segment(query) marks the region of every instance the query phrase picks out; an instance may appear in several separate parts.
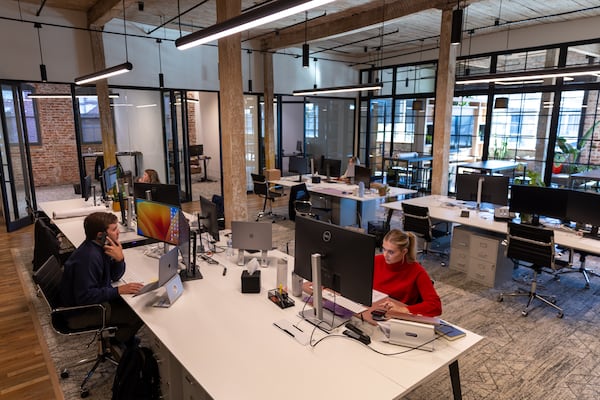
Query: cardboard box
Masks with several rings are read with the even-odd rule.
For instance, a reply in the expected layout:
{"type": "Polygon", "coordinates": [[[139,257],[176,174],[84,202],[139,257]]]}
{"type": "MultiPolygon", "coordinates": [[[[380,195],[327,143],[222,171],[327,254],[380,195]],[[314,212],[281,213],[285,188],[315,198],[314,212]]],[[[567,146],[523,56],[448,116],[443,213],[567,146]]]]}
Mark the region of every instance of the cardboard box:
{"type": "Polygon", "coordinates": [[[264,174],[265,176],[267,181],[279,180],[281,177],[281,171],[278,169],[266,169],[264,170],[264,174]]]}

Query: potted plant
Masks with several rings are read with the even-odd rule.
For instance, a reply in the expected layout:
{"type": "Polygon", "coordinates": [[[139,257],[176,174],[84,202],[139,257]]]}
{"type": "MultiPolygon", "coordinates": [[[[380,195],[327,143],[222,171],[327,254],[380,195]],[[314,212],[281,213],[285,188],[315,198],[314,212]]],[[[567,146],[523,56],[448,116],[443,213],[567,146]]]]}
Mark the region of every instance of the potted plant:
{"type": "Polygon", "coordinates": [[[592,135],[595,129],[600,123],[600,121],[595,121],[589,129],[584,133],[576,144],[576,146],[568,142],[566,138],[562,137],[557,137],[553,167],[553,173],[559,173],[563,172],[570,173],[577,172],[577,165],[571,165],[577,162],[581,151],[592,135]],[[568,165],[568,171],[563,171],[564,165],[568,165]]]}

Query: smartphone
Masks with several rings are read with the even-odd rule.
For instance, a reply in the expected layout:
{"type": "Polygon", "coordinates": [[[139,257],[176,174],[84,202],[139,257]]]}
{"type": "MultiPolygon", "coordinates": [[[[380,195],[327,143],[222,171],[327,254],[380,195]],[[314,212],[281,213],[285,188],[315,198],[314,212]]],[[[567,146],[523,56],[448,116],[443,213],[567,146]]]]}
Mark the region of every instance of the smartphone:
{"type": "Polygon", "coordinates": [[[385,315],[387,311],[388,310],[382,309],[376,309],[372,311],[371,310],[372,319],[376,321],[384,321],[386,320],[385,315]]]}
{"type": "Polygon", "coordinates": [[[106,245],[107,238],[107,234],[106,232],[102,232],[99,236],[98,239],[101,245],[102,246],[106,245]]]}

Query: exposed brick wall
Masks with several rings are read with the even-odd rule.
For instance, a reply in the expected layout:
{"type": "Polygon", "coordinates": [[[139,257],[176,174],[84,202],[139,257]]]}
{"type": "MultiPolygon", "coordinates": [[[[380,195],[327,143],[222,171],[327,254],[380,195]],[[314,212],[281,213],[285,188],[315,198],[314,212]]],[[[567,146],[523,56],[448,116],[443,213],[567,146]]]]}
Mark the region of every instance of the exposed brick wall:
{"type": "MultiPolygon", "coordinates": [[[[35,99],[38,114],[41,145],[30,146],[32,168],[35,186],[42,186],[79,183],[79,173],[72,103],[70,99],[35,99]]],[[[43,84],[43,93],[70,93],[69,86],[43,84]]]]}

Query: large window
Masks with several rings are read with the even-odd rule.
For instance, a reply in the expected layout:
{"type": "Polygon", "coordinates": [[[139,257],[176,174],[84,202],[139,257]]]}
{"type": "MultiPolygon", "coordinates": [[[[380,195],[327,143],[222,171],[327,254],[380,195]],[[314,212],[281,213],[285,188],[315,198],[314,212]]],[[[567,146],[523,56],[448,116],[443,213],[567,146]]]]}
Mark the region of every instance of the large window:
{"type": "Polygon", "coordinates": [[[102,137],[97,97],[95,96],[83,96],[79,98],[79,105],[81,126],[82,138],[82,143],[85,144],[102,143],[102,137]]]}
{"type": "MultiPolygon", "coordinates": [[[[27,96],[33,92],[33,88],[25,85],[21,91],[23,100],[23,105],[27,136],[30,144],[40,144],[39,129],[39,124],[37,118],[36,105],[34,100],[27,96]]],[[[7,130],[9,134],[9,140],[11,145],[18,145],[18,133],[16,115],[21,114],[16,112],[15,107],[18,107],[18,102],[14,98],[10,89],[8,87],[3,89],[4,109],[6,118],[7,130]]]]}

